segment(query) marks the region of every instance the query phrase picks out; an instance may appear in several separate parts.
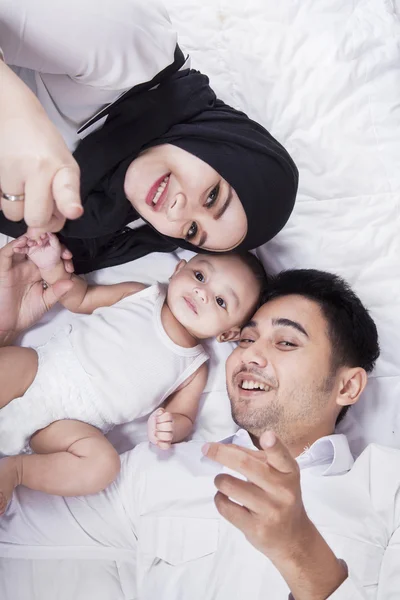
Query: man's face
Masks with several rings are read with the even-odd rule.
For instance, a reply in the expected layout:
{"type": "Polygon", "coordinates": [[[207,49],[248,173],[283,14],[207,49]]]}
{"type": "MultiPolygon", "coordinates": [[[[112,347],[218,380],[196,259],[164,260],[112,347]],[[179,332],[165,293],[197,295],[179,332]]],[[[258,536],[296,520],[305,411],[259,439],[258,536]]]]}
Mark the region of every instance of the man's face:
{"type": "Polygon", "coordinates": [[[273,429],[287,444],[302,439],[306,431],[318,427],[329,419],[334,419],[337,414],[336,395],[336,377],[331,372],[331,344],[328,336],[327,323],[317,303],[300,296],[293,295],[271,300],[259,309],[250,323],[242,329],[239,345],[229,357],[226,365],[227,385],[234,421],[257,438],[267,429],[273,429]]]}

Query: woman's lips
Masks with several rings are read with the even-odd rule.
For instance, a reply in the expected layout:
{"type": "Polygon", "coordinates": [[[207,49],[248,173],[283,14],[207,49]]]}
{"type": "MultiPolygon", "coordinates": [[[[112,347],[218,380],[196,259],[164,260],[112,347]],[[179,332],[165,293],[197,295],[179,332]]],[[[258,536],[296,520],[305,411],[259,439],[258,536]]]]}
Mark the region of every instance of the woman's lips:
{"type": "Polygon", "coordinates": [[[189,300],[191,299],[187,297],[184,297],[184,299],[187,305],[192,312],[197,315],[198,313],[197,308],[193,301],[189,300]]]}
{"type": "Polygon", "coordinates": [[[170,174],[168,173],[160,177],[153,185],[150,189],[145,200],[146,204],[150,206],[154,211],[159,211],[164,203],[167,196],[167,192],[169,184],[169,178],[170,174]],[[154,205],[153,201],[158,189],[163,182],[167,178],[168,178],[165,186],[163,190],[156,203],[154,205]]]}

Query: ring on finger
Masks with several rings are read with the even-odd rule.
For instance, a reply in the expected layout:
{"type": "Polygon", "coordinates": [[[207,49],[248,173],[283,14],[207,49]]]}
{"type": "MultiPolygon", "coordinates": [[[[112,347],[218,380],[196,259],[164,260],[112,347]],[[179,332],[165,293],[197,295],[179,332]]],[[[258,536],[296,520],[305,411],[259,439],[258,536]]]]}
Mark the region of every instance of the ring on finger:
{"type": "Polygon", "coordinates": [[[25,194],[13,195],[15,194],[8,194],[4,192],[1,193],[1,198],[7,201],[12,202],[23,202],[25,199],[25,194]]]}

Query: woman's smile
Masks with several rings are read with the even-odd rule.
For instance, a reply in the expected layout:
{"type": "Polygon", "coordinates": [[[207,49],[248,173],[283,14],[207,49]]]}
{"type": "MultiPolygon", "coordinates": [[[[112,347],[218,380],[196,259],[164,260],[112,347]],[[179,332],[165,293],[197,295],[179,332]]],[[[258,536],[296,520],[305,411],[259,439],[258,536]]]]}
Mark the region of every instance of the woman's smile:
{"type": "Polygon", "coordinates": [[[146,204],[151,207],[155,211],[159,211],[162,207],[167,197],[168,188],[169,184],[170,173],[168,173],[160,177],[156,181],[151,187],[147,195],[146,200],[146,204]]]}

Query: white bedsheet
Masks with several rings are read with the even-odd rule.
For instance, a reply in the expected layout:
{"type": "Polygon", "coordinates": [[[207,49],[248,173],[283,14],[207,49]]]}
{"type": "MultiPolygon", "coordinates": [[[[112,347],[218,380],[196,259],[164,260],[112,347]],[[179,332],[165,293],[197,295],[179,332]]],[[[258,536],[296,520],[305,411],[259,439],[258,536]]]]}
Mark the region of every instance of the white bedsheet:
{"type": "MultiPolygon", "coordinates": [[[[313,267],[337,272],[347,278],[369,308],[379,328],[382,353],[367,389],[358,405],[350,410],[341,428],[349,435],[353,451],[358,454],[367,443],[374,442],[400,447],[400,235],[400,2],[391,0],[215,0],[167,0],[166,5],[179,32],[181,46],[192,55],[192,66],[209,74],[213,86],[221,97],[263,123],[291,152],[300,170],[299,194],[294,214],[285,230],[257,252],[268,269],[275,272],[283,268],[313,267]]],[[[224,391],[223,362],[230,348],[221,345],[217,348],[220,364],[212,367],[196,434],[208,439],[226,435],[235,428],[229,416],[229,404],[224,391]]],[[[174,255],[151,255],[139,261],[93,274],[96,281],[111,283],[126,279],[138,279],[150,283],[156,279],[167,279],[177,259],[174,255]]],[[[16,600],[49,600],[56,595],[45,595],[47,577],[34,574],[46,566],[31,568],[25,564],[24,580],[32,596],[23,595],[16,600]]],[[[44,341],[58,324],[71,317],[63,311],[53,312],[45,321],[24,336],[23,343],[35,345],[44,341]]],[[[143,428],[126,425],[113,432],[111,437],[121,451],[143,438],[143,428]]],[[[91,589],[90,597],[111,599],[127,597],[115,591],[111,574],[109,591],[105,589],[105,578],[99,579],[99,590],[91,589]]],[[[75,597],[79,579],[74,575],[68,588],[68,578],[64,576],[59,571],[63,586],[56,591],[59,599],[75,597]]],[[[85,569],[81,564],[83,583],[85,569]]]]}

